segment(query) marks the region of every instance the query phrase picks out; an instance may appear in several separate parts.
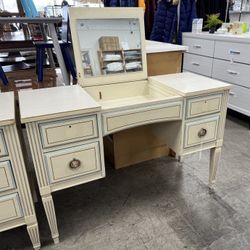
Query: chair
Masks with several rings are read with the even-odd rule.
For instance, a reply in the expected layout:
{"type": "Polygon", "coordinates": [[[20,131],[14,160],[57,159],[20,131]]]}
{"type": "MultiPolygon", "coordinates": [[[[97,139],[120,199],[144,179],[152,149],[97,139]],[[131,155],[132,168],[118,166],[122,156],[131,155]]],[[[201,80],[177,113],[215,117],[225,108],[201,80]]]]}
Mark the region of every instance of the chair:
{"type": "MultiPolygon", "coordinates": [[[[70,34],[69,28],[68,13],[68,6],[63,6],[62,9],[63,20],[62,25],[62,31],[61,38],[62,40],[58,43],[60,44],[65,63],[67,69],[71,74],[74,82],[76,81],[77,77],[73,56],[71,52],[72,46],[69,36],[70,34]]],[[[37,66],[38,82],[43,81],[43,73],[44,63],[45,49],[52,49],[54,46],[52,42],[50,41],[37,41],[39,42],[34,42],[35,48],[36,46],[37,56],[37,66]]]]}

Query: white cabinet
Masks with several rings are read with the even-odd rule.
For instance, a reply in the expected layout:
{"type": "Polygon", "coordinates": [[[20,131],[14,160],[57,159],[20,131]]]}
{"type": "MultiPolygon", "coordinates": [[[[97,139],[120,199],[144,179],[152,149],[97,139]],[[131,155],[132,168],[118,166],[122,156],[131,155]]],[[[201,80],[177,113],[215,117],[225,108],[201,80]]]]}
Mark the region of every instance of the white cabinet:
{"type": "Polygon", "coordinates": [[[28,233],[32,242],[34,249],[40,249],[40,242],[38,226],[33,202],[27,174],[21,148],[21,143],[19,138],[19,134],[17,130],[15,118],[14,99],[14,95],[11,91],[7,93],[0,93],[0,168],[0,232],[21,226],[26,225],[28,233]]]}
{"type": "Polygon", "coordinates": [[[199,34],[187,33],[183,33],[183,43],[189,47],[188,53],[185,53],[184,58],[184,71],[188,71],[214,78],[234,85],[229,100],[229,108],[241,113],[250,117],[250,107],[249,103],[250,97],[250,35],[223,35],[203,33],[199,34]]]}

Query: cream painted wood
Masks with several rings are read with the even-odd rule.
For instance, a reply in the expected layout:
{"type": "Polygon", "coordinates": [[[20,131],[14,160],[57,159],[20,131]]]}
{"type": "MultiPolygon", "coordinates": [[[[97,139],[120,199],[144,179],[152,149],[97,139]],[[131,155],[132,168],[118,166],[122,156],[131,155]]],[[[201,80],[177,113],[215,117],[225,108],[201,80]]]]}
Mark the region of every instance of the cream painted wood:
{"type": "Polygon", "coordinates": [[[219,112],[221,108],[221,102],[222,94],[218,94],[220,95],[214,95],[202,97],[188,99],[187,102],[187,118],[191,118],[203,115],[211,114],[212,113],[219,112]]]}
{"type": "Polygon", "coordinates": [[[60,122],[56,121],[47,123],[40,123],[39,126],[41,133],[42,143],[44,148],[49,147],[60,145],[73,142],[95,138],[98,136],[97,120],[96,116],[91,116],[87,117],[79,117],[60,121],[60,122]]]}
{"type": "Polygon", "coordinates": [[[52,193],[56,191],[79,185],[105,177],[102,131],[100,109],[100,105],[79,86],[66,86],[48,90],[46,91],[42,90],[26,92],[20,92],[20,111],[22,121],[26,122],[27,133],[39,189],[52,237],[55,243],[59,243],[59,233],[57,224],[56,213],[53,200],[52,193]],[[75,164],[76,160],[80,160],[80,165],[79,170],[75,164]],[[73,169],[68,164],[74,160],[73,169]],[[49,100],[53,100],[53,108],[51,108],[52,101],[49,100]],[[35,106],[39,110],[34,110],[35,106]]]}
{"type": "Polygon", "coordinates": [[[3,131],[4,130],[0,129],[0,157],[3,157],[8,155],[8,152],[5,141],[3,131]]]}
{"type": "Polygon", "coordinates": [[[216,174],[218,166],[218,164],[221,154],[221,147],[215,147],[217,148],[212,148],[210,151],[210,157],[209,174],[209,187],[212,189],[214,189],[215,183],[216,174]]]}
{"type": "Polygon", "coordinates": [[[3,223],[8,221],[17,219],[23,216],[23,214],[19,199],[18,195],[17,193],[9,195],[0,197],[0,223],[3,223]]]}
{"type": "Polygon", "coordinates": [[[220,59],[248,64],[250,64],[250,44],[243,44],[235,42],[228,42],[216,41],[215,44],[215,50],[214,57],[220,59]]]}
{"type": "Polygon", "coordinates": [[[80,176],[95,172],[97,172],[101,170],[100,156],[99,143],[95,142],[96,143],[87,144],[82,146],[67,148],[69,149],[60,150],[52,152],[45,154],[45,158],[46,160],[49,177],[51,183],[79,177],[80,176]],[[75,166],[74,164],[75,161],[75,166]]]}
{"type": "Polygon", "coordinates": [[[0,91],[0,107],[2,107],[0,110],[0,126],[2,126],[12,124],[15,122],[14,102],[14,94],[13,92],[9,92],[1,93],[0,91]],[[4,107],[9,107],[7,108],[2,108],[4,107]]]}
{"type": "Polygon", "coordinates": [[[200,145],[207,142],[214,141],[217,139],[217,135],[219,120],[219,116],[208,117],[201,120],[188,121],[185,125],[185,131],[184,148],[193,146],[200,145]]]}
{"type": "Polygon", "coordinates": [[[216,59],[214,59],[213,64],[213,72],[212,76],[213,78],[227,82],[230,82],[236,85],[239,85],[246,88],[250,89],[250,81],[249,79],[250,65],[243,64],[237,63],[230,63],[232,62],[216,59]]]}
{"type": "Polygon", "coordinates": [[[33,90],[25,90],[19,92],[19,102],[22,107],[20,110],[21,122],[24,123],[35,121],[39,121],[43,120],[63,117],[67,116],[82,115],[90,113],[94,113],[101,110],[101,108],[81,87],[77,85],[71,86],[64,86],[56,88],[49,88],[33,90]]]}
{"type": "Polygon", "coordinates": [[[152,82],[157,82],[166,87],[171,91],[184,97],[192,96],[207,95],[218,92],[223,91],[230,89],[231,85],[218,80],[213,79],[189,72],[183,72],[185,73],[180,73],[167,75],[153,76],[148,79],[152,82]]]}
{"type": "Polygon", "coordinates": [[[0,192],[14,189],[15,187],[15,183],[12,171],[11,166],[9,161],[4,161],[6,162],[0,162],[0,192]]]}
{"type": "Polygon", "coordinates": [[[0,109],[0,131],[1,139],[4,138],[4,144],[8,154],[4,154],[8,156],[0,157],[0,219],[0,232],[21,226],[26,225],[34,249],[40,249],[40,243],[38,226],[33,202],[23,157],[18,133],[15,121],[14,94],[10,92],[11,93],[0,93],[0,104],[4,103],[4,106],[9,108],[0,109]]]}
{"type": "Polygon", "coordinates": [[[212,73],[212,63],[213,59],[211,58],[198,55],[190,54],[185,54],[183,66],[183,70],[186,71],[190,71],[194,73],[198,73],[205,76],[211,77],[212,73]]]}
{"type": "Polygon", "coordinates": [[[204,56],[213,57],[214,53],[214,41],[207,41],[202,39],[192,38],[188,38],[184,37],[183,40],[183,44],[188,47],[188,52],[194,54],[202,55],[204,56]]]}
{"type": "Polygon", "coordinates": [[[145,40],[144,17],[144,13],[143,9],[139,8],[127,8],[125,12],[123,9],[112,8],[108,8],[104,10],[103,8],[91,8],[91,10],[87,8],[70,8],[69,11],[70,23],[74,54],[76,65],[79,84],[84,87],[91,86],[96,86],[108,84],[115,84],[123,82],[128,82],[132,81],[145,80],[147,77],[147,65],[145,47],[145,40]],[[113,19],[115,22],[115,19],[124,19],[126,18],[139,19],[140,29],[140,34],[142,57],[142,71],[135,72],[131,73],[118,73],[113,75],[109,75],[94,77],[84,77],[84,73],[82,65],[82,57],[80,53],[81,49],[79,40],[84,38],[79,38],[77,26],[77,21],[79,20],[86,19],[90,20],[95,19],[113,19]]]}
{"type": "Polygon", "coordinates": [[[106,113],[103,114],[104,136],[105,135],[112,133],[132,127],[140,126],[140,125],[166,121],[171,120],[176,120],[181,119],[182,115],[182,102],[173,102],[168,104],[149,107],[145,108],[131,109],[127,111],[123,111],[106,113]]]}

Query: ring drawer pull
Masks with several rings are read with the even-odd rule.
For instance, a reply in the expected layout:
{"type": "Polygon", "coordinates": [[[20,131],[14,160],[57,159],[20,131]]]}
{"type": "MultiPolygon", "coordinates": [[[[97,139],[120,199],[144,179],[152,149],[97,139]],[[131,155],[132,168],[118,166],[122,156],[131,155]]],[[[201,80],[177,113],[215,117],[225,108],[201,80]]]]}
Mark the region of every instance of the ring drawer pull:
{"type": "Polygon", "coordinates": [[[198,132],[198,137],[200,137],[200,138],[205,136],[207,134],[207,130],[203,128],[198,132]]]}
{"type": "Polygon", "coordinates": [[[77,159],[74,158],[69,164],[69,167],[72,169],[76,169],[80,167],[81,165],[81,161],[77,159]]]}

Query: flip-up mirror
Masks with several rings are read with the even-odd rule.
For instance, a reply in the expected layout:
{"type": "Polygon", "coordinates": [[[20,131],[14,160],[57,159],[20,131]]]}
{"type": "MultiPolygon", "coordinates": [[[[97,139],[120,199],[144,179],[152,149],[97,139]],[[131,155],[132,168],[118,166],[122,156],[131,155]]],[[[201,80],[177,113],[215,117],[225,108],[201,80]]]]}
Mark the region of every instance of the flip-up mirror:
{"type": "Polygon", "coordinates": [[[135,8],[102,8],[98,9],[94,8],[72,8],[70,11],[70,16],[71,28],[73,40],[73,44],[79,80],[82,85],[94,85],[106,83],[124,82],[131,80],[141,80],[147,78],[146,71],[144,41],[143,11],[135,8]]]}

